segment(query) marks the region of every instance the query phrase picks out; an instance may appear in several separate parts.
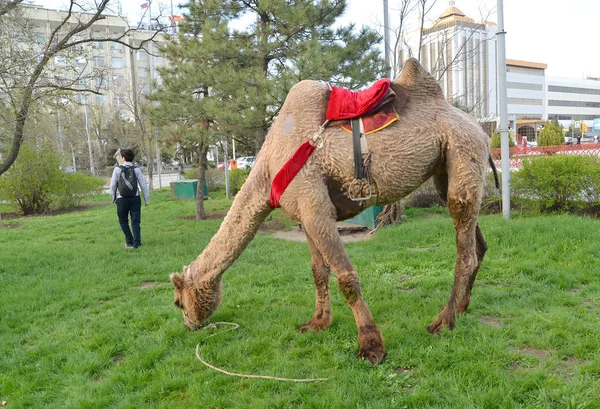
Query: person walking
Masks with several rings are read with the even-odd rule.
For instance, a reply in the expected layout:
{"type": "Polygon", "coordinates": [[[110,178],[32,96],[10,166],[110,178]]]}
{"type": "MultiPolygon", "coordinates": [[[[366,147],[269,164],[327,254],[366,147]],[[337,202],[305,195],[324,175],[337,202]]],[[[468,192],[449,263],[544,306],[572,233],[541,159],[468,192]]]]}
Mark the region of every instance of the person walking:
{"type": "Polygon", "coordinates": [[[128,249],[137,248],[142,245],[141,236],[141,200],[138,185],[141,189],[144,199],[145,205],[149,205],[149,194],[147,186],[142,170],[133,164],[135,155],[132,149],[120,149],[121,165],[114,169],[110,185],[110,195],[117,208],[117,213],[120,226],[125,236],[125,243],[124,248],[128,249]],[[131,219],[131,230],[129,224],[129,216],[131,219]]]}

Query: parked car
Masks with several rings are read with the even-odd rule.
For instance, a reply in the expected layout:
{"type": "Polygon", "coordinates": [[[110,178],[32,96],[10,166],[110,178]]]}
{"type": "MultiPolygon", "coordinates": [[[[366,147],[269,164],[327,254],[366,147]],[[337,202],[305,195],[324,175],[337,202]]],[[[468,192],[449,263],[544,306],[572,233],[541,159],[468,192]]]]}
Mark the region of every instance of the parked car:
{"type": "Polygon", "coordinates": [[[565,137],[564,140],[566,145],[572,145],[576,143],[576,138],[569,137],[565,137]]]}
{"type": "Polygon", "coordinates": [[[237,159],[237,167],[241,169],[252,168],[254,164],[256,159],[255,156],[247,156],[245,157],[241,157],[237,159]]]}

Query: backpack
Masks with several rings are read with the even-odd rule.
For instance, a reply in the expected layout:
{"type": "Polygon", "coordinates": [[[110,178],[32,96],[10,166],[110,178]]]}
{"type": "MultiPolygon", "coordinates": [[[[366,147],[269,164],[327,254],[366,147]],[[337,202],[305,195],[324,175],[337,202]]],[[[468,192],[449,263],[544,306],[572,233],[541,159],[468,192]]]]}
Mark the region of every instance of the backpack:
{"type": "Polygon", "coordinates": [[[128,167],[122,166],[118,166],[121,170],[121,174],[118,179],[117,184],[118,190],[121,197],[135,197],[138,190],[138,182],[137,177],[135,171],[135,166],[128,167]]]}

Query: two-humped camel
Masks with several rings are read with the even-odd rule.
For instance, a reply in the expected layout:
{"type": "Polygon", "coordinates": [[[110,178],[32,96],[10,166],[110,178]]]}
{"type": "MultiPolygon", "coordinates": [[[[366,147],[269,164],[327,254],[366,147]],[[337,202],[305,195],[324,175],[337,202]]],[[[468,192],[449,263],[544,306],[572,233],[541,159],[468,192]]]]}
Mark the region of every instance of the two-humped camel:
{"type": "MultiPolygon", "coordinates": [[[[350,218],[372,205],[394,203],[414,190],[431,176],[440,195],[446,202],[456,230],[457,251],[454,282],[449,300],[438,316],[426,329],[432,333],[440,332],[444,327],[453,328],[456,314],[465,312],[469,304],[472,286],[487,248],[478,223],[478,214],[484,190],[489,154],[489,138],[473,118],[447,103],[436,80],[414,59],[409,59],[391,86],[399,97],[394,103],[401,120],[367,137],[372,156],[371,171],[374,193],[369,201],[361,203],[348,199],[348,188],[354,177],[352,135],[333,124],[322,134],[324,146],[315,150],[281,197],[280,206],[289,215],[300,222],[304,228],[312,257],[312,268],[316,289],[316,310],[311,320],[301,325],[301,330],[326,330],[332,321],[329,291],[330,268],[334,272],[339,288],[353,312],[358,330],[359,351],[357,357],[364,357],[374,364],[382,361],[386,354],[382,336],[362,296],[358,275],[351,263],[336,227],[336,221],[350,218]]],[[[214,313],[220,302],[222,275],[240,255],[271,211],[269,196],[273,178],[300,145],[312,137],[323,122],[330,91],[326,84],[315,81],[302,81],[291,89],[246,181],[219,229],[201,255],[179,274],[173,273],[170,278],[175,290],[175,305],[182,309],[186,326],[193,329],[201,327],[206,319],[214,313]]]]}

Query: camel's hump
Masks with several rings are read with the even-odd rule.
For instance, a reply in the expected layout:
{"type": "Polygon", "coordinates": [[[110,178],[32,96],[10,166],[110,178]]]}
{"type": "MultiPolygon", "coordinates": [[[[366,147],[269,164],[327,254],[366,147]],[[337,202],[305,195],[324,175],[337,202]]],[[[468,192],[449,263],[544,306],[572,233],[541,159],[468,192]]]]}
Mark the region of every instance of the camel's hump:
{"type": "Polygon", "coordinates": [[[412,93],[424,93],[430,95],[443,96],[441,88],[435,78],[428,72],[422,66],[416,58],[410,58],[404,62],[402,70],[393,82],[407,88],[412,93]]]}

